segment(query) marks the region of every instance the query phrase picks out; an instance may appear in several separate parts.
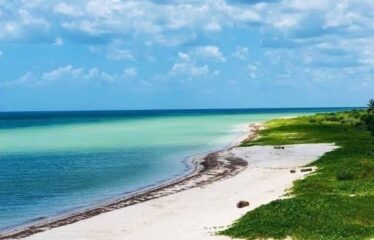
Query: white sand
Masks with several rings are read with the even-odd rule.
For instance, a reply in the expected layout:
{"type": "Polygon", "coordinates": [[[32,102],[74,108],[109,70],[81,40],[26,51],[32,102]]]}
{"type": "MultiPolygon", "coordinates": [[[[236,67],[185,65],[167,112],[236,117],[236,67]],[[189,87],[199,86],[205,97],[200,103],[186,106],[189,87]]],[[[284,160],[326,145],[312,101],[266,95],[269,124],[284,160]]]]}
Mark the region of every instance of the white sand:
{"type": "Polygon", "coordinates": [[[245,170],[234,177],[215,182],[205,186],[191,189],[103,214],[69,225],[56,228],[30,236],[26,239],[53,240],[71,240],[75,239],[110,240],[118,239],[125,240],[146,240],[150,239],[161,240],[216,240],[230,239],[222,236],[215,236],[214,232],[230,224],[248,211],[281,197],[291,185],[293,181],[304,176],[299,170],[294,174],[289,173],[291,169],[311,163],[326,152],[333,150],[335,146],[331,144],[304,144],[300,145],[287,145],[285,149],[275,149],[270,146],[260,146],[232,149],[226,156],[237,156],[247,160],[249,164],[245,170]],[[246,200],[250,202],[250,207],[240,209],[236,208],[236,203],[240,200],[246,200]]]}

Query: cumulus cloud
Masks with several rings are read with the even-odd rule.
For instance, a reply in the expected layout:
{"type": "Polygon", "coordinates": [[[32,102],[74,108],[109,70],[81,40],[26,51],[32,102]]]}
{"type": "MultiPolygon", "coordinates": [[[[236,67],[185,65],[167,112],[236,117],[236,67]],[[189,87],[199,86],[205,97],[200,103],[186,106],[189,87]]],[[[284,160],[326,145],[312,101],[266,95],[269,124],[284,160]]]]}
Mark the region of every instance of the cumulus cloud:
{"type": "Polygon", "coordinates": [[[125,49],[109,49],[107,56],[108,59],[118,61],[125,60],[129,60],[134,59],[134,57],[130,52],[129,50],[125,49]]]}
{"type": "Polygon", "coordinates": [[[237,45],[236,50],[232,55],[233,57],[238,58],[238,59],[243,61],[248,59],[249,55],[249,48],[244,46],[238,46],[237,45]]]}
{"type": "Polygon", "coordinates": [[[204,29],[205,30],[209,32],[218,32],[222,30],[221,24],[216,21],[210,21],[212,22],[207,22],[209,23],[205,24],[204,29]]]}
{"type": "Polygon", "coordinates": [[[347,0],[338,2],[330,0],[322,1],[284,0],[270,6],[267,10],[266,20],[261,28],[263,32],[262,46],[267,49],[268,60],[273,69],[283,69],[280,73],[280,79],[284,82],[298,82],[293,79],[306,79],[305,84],[309,82],[322,82],[326,84],[341,81],[348,81],[353,82],[357,85],[365,81],[370,81],[370,74],[373,74],[374,45],[368,43],[374,40],[372,36],[374,29],[374,14],[374,1],[361,1],[347,0]],[[286,69],[288,74],[282,74],[286,69]]]}
{"type": "MultiPolygon", "coordinates": [[[[214,45],[216,34],[220,34],[228,29],[235,29],[245,35],[249,25],[260,32],[262,45],[266,52],[269,64],[274,64],[274,69],[284,68],[294,73],[281,74],[283,78],[316,78],[326,74],[331,78],[345,78],[337,69],[356,79],[369,79],[374,63],[374,47],[373,43],[374,23],[374,2],[370,0],[346,0],[342,1],[330,0],[287,0],[255,1],[229,0],[206,0],[202,1],[188,0],[166,0],[162,1],[136,0],[121,1],[113,0],[79,0],[75,1],[36,0],[32,1],[8,1],[0,6],[0,42],[31,41],[29,42],[48,41],[52,44],[60,45],[70,41],[83,41],[94,52],[105,51],[105,55],[109,60],[122,61],[135,60],[137,53],[126,45],[123,40],[142,44],[146,47],[154,47],[158,44],[169,47],[184,46],[195,46],[203,36],[212,41],[203,46],[181,52],[169,72],[171,75],[184,74],[194,77],[204,77],[219,74],[206,61],[215,61],[219,64],[228,60],[218,47],[214,45]],[[97,48],[95,44],[104,44],[97,48]]],[[[249,51],[247,47],[238,46],[231,56],[243,61],[248,59],[249,51]]],[[[91,69],[91,75],[109,79],[110,74],[101,73],[98,69],[91,69]]],[[[89,70],[85,68],[84,73],[88,74],[89,70]]],[[[260,69],[256,73],[258,77],[260,69]]]]}
{"type": "Polygon", "coordinates": [[[206,78],[213,77],[219,74],[219,71],[217,70],[212,71],[207,64],[203,64],[197,65],[195,58],[188,53],[179,52],[181,53],[178,53],[178,60],[174,64],[169,72],[169,75],[174,76],[180,75],[185,76],[187,76],[188,80],[190,80],[194,78],[206,78]]]}
{"type": "Polygon", "coordinates": [[[83,12],[79,10],[73,5],[62,2],[55,4],[53,9],[55,13],[64,15],[72,17],[76,17],[81,16],[84,14],[83,12]]]}
{"type": "Polygon", "coordinates": [[[125,49],[124,43],[120,40],[119,39],[115,39],[108,45],[107,50],[107,58],[111,60],[117,61],[128,60],[134,60],[135,58],[131,52],[129,50],[125,49]]]}
{"type": "Polygon", "coordinates": [[[51,22],[42,15],[38,14],[40,5],[36,3],[32,4],[24,2],[14,2],[16,1],[3,4],[0,7],[1,16],[0,21],[0,41],[12,41],[28,39],[39,38],[43,35],[47,34],[51,27],[51,22]]]}
{"type": "MultiPolygon", "coordinates": [[[[70,32],[85,34],[89,36],[110,36],[143,35],[151,37],[153,41],[157,41],[165,44],[169,38],[175,39],[175,35],[169,37],[169,32],[176,32],[182,29],[188,29],[192,31],[213,32],[220,32],[222,28],[236,24],[257,23],[261,21],[260,14],[252,6],[240,7],[229,4],[225,0],[167,2],[160,4],[152,1],[142,0],[117,1],[109,0],[95,0],[67,2],[40,0],[31,5],[28,1],[9,2],[4,6],[0,6],[0,11],[6,13],[6,21],[2,20],[0,24],[0,36],[18,38],[25,37],[26,33],[38,29],[48,29],[51,25],[61,31],[65,30],[66,34],[70,32]]],[[[178,37],[183,37],[184,33],[178,37]]]]}
{"type": "Polygon", "coordinates": [[[250,78],[257,78],[258,66],[257,64],[248,64],[247,66],[247,70],[249,74],[250,78]]]}
{"type": "Polygon", "coordinates": [[[133,67],[128,68],[124,68],[123,73],[110,73],[103,71],[96,67],[91,68],[75,67],[72,65],[66,65],[38,74],[31,72],[33,71],[28,71],[16,80],[0,82],[0,86],[5,87],[9,87],[23,85],[38,86],[42,86],[54,83],[62,83],[83,84],[94,85],[108,83],[119,83],[131,78],[136,78],[138,75],[137,69],[133,67]]]}
{"type": "Polygon", "coordinates": [[[210,70],[208,66],[206,64],[201,66],[197,66],[195,63],[189,62],[179,62],[174,64],[170,72],[171,75],[176,75],[183,74],[188,75],[192,77],[205,77],[209,76],[210,72],[210,70]]]}
{"type": "Polygon", "coordinates": [[[20,77],[18,79],[10,81],[0,81],[0,87],[10,87],[22,85],[22,86],[31,85],[37,85],[38,83],[38,81],[35,75],[30,71],[28,71],[20,77]]]}
{"type": "Polygon", "coordinates": [[[129,77],[136,77],[138,74],[137,69],[133,67],[129,67],[131,68],[125,68],[123,74],[124,76],[129,77]]]}
{"type": "Polygon", "coordinates": [[[219,47],[211,45],[207,45],[209,46],[198,47],[196,48],[195,53],[197,56],[205,58],[212,59],[223,62],[227,61],[226,60],[224,56],[220,50],[219,47]]]}
{"type": "Polygon", "coordinates": [[[197,1],[160,1],[134,0],[124,1],[102,0],[78,0],[70,3],[53,0],[40,0],[36,1],[12,1],[0,6],[0,10],[4,16],[0,22],[2,36],[22,37],[25,32],[41,29],[47,30],[52,26],[62,30],[77,32],[93,36],[106,36],[149,35],[154,39],[165,40],[169,32],[184,29],[196,31],[218,32],[225,28],[229,28],[243,24],[258,24],[266,28],[275,28],[279,30],[286,31],[291,28],[291,32],[301,28],[319,27],[319,31],[323,29],[329,30],[333,28],[345,31],[356,31],[365,27],[373,28],[372,17],[373,2],[369,0],[362,0],[359,4],[354,0],[349,0],[338,2],[331,0],[317,0],[311,1],[295,0],[269,1],[257,1],[253,4],[244,4],[245,1],[237,1],[238,4],[223,0],[197,1]],[[317,21],[321,21],[315,27],[304,23],[317,21]]]}
{"type": "Polygon", "coordinates": [[[67,66],[60,67],[56,69],[46,72],[42,74],[42,80],[51,81],[57,80],[62,78],[66,78],[75,79],[83,76],[84,72],[84,69],[82,68],[75,68],[71,65],[67,65],[67,66]]]}
{"type": "Polygon", "coordinates": [[[211,67],[207,64],[213,62],[218,63],[222,63],[226,61],[225,57],[218,46],[210,45],[205,46],[200,46],[192,48],[186,52],[179,52],[178,57],[176,61],[169,72],[169,76],[175,76],[179,75],[186,76],[190,80],[194,78],[211,78],[216,76],[220,74],[220,71],[211,69],[211,67]]]}

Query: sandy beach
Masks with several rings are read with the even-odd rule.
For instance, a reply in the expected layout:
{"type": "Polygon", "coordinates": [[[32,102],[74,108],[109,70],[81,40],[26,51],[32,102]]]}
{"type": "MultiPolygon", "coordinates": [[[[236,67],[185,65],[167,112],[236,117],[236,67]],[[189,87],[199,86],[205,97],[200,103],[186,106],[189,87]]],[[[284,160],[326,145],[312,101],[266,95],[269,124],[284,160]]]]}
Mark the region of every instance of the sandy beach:
{"type": "Polygon", "coordinates": [[[296,0],[136,0],[0,0],[0,240],[26,239],[33,240],[347,240],[374,239],[374,20],[374,0],[312,1],[296,0]]]}
{"type": "Polygon", "coordinates": [[[129,240],[160,239],[168,240],[195,239],[203,240],[216,239],[230,239],[215,234],[218,230],[223,229],[248,211],[282,197],[291,186],[293,181],[303,178],[307,173],[300,172],[300,167],[312,162],[325,153],[336,148],[333,144],[302,144],[298,145],[288,145],[283,149],[276,149],[272,146],[234,147],[220,152],[217,157],[221,162],[239,158],[245,160],[248,164],[243,170],[233,176],[224,178],[186,190],[105,213],[70,224],[32,235],[26,238],[32,240],[87,239],[125,239],[129,240]],[[239,209],[235,206],[239,200],[249,201],[249,207],[239,209]],[[296,173],[290,173],[290,169],[296,169],[296,173]]]}

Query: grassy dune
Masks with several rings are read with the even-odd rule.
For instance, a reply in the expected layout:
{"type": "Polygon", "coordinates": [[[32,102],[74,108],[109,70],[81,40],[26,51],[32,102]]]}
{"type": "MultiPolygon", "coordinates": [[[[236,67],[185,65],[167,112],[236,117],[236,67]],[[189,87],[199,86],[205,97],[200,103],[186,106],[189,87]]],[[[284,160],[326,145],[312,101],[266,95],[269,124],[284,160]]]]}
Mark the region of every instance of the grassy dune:
{"type": "Polygon", "coordinates": [[[367,239],[374,238],[374,134],[367,129],[371,129],[365,122],[368,118],[366,111],[353,111],[344,113],[328,114],[318,114],[313,116],[274,120],[267,122],[267,128],[260,133],[262,137],[255,141],[243,142],[243,146],[256,145],[271,145],[309,143],[336,143],[340,148],[332,152],[328,153],[312,164],[318,167],[318,171],[303,180],[296,181],[291,191],[292,198],[275,201],[249,212],[221,234],[247,239],[268,238],[283,239],[289,236],[295,239],[367,239]]]}

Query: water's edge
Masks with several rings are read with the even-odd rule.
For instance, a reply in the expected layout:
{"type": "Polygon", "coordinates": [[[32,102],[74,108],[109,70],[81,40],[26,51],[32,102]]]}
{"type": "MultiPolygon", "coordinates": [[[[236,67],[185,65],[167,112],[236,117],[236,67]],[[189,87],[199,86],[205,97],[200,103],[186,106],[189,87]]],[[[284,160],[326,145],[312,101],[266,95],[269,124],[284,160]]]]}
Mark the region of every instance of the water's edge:
{"type": "MultiPolygon", "coordinates": [[[[200,174],[203,174],[204,168],[203,164],[205,160],[205,169],[209,164],[208,157],[236,147],[244,140],[252,134],[256,134],[261,125],[259,123],[250,125],[244,124],[240,136],[235,136],[235,139],[228,145],[215,150],[202,153],[195,154],[186,158],[187,170],[181,175],[162,182],[153,184],[125,194],[121,197],[100,202],[101,203],[95,203],[90,206],[83,209],[68,210],[63,213],[56,214],[55,216],[48,216],[36,219],[27,223],[6,229],[2,230],[0,233],[0,240],[5,239],[11,239],[27,237],[36,233],[45,231],[53,228],[70,224],[104,213],[160,197],[176,193],[180,191],[171,191],[167,194],[160,194],[160,192],[169,190],[179,185],[185,185],[189,181],[200,174]]],[[[180,190],[185,190],[193,187],[202,186],[198,184],[194,184],[180,190]]]]}

